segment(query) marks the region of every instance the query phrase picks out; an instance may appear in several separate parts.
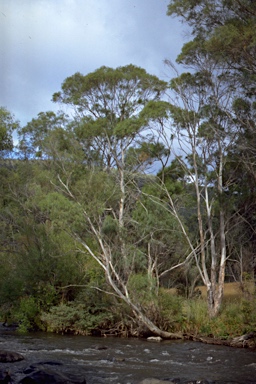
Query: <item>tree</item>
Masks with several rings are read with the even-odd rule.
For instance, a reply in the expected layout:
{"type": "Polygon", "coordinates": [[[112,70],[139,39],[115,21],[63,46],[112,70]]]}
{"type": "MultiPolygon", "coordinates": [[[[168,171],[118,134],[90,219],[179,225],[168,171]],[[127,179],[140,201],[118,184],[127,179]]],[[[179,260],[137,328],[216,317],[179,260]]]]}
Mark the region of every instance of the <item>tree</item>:
{"type": "Polygon", "coordinates": [[[227,64],[230,70],[234,72],[240,79],[242,84],[248,83],[250,86],[255,82],[256,66],[256,34],[255,29],[256,5],[254,1],[248,0],[198,0],[192,2],[188,0],[171,0],[168,6],[168,15],[177,15],[191,27],[191,32],[194,40],[184,45],[180,58],[184,58],[184,64],[190,65],[194,63],[197,59],[193,53],[197,49],[202,52],[207,52],[216,61],[227,64]]]}
{"type": "MultiPolygon", "coordinates": [[[[244,175],[251,171],[251,177],[255,173],[252,159],[256,156],[252,138],[255,129],[255,125],[253,117],[255,109],[256,43],[255,25],[256,15],[256,2],[245,0],[210,0],[204,1],[200,0],[193,2],[182,0],[173,0],[169,2],[167,15],[176,15],[189,25],[193,40],[184,45],[176,61],[199,73],[203,74],[210,63],[215,63],[214,69],[215,73],[222,71],[223,75],[220,85],[224,90],[228,84],[230,91],[233,87],[231,102],[221,110],[231,122],[236,133],[233,137],[233,146],[229,147],[227,153],[229,158],[226,162],[226,166],[223,170],[223,180],[232,180],[233,185],[226,190],[225,194],[229,193],[230,201],[234,201],[234,193],[237,197],[236,202],[233,207],[233,217],[229,222],[229,231],[225,234],[231,233],[230,228],[237,228],[238,222],[241,226],[241,217],[243,217],[243,226],[245,221],[249,224],[248,231],[251,232],[253,221],[252,215],[247,221],[252,205],[242,204],[243,198],[247,193],[241,192],[239,181],[245,178],[243,174],[238,175],[239,169],[244,175]]],[[[218,113],[218,100],[214,100],[214,94],[212,102],[217,105],[211,109],[218,113]]]]}
{"type": "Polygon", "coordinates": [[[243,278],[245,275],[255,279],[256,273],[255,246],[256,248],[255,225],[255,188],[256,174],[254,158],[256,154],[255,131],[255,103],[239,96],[233,104],[234,121],[237,127],[237,138],[232,149],[229,153],[229,162],[227,171],[234,184],[230,190],[230,196],[236,209],[240,216],[240,219],[234,217],[234,221],[229,223],[236,229],[232,238],[240,241],[235,242],[231,240],[232,247],[237,253],[237,259],[233,255],[231,259],[236,260],[236,265],[240,266],[237,279],[243,284],[243,278]],[[236,224],[236,220],[239,220],[239,231],[236,224]],[[231,194],[236,197],[235,201],[231,194]]]}
{"type": "Polygon", "coordinates": [[[9,152],[12,151],[13,147],[13,134],[15,130],[19,128],[19,122],[15,120],[13,115],[5,108],[4,107],[0,107],[0,156],[3,157],[9,152]]]}
{"type": "MultiPolygon", "coordinates": [[[[13,202],[11,197],[10,182],[12,181],[14,164],[15,160],[10,159],[14,147],[13,142],[13,135],[19,126],[19,122],[14,117],[6,108],[0,107],[0,177],[1,179],[0,192],[0,254],[5,260],[7,252],[14,247],[13,232],[15,232],[13,220],[10,208],[13,202]]],[[[3,273],[9,270],[10,265],[6,262],[3,266],[3,273]]]]}
{"type": "Polygon", "coordinates": [[[129,282],[134,271],[136,251],[128,230],[134,226],[131,219],[131,213],[140,193],[140,182],[144,183],[142,175],[134,174],[135,164],[142,170],[149,157],[153,160],[160,157],[160,153],[166,156],[161,145],[155,141],[155,137],[149,127],[148,122],[153,119],[145,109],[150,101],[155,114],[154,119],[163,117],[163,111],[153,107],[158,105],[161,95],[166,88],[166,83],[151,75],[147,74],[145,70],[131,65],[114,69],[103,67],[88,75],[75,74],[64,81],[61,92],[55,93],[52,100],[64,103],[73,108],[76,114],[76,124],[72,127],[75,134],[85,151],[85,159],[87,166],[87,179],[81,179],[79,183],[72,185],[69,175],[58,176],[59,184],[55,186],[68,198],[77,203],[86,221],[86,232],[73,231],[73,234],[84,250],[88,254],[99,264],[104,271],[108,283],[117,297],[125,302],[133,312],[137,320],[147,326],[150,331],[164,337],[181,337],[162,330],[155,325],[136,302],[132,298],[129,291],[129,282]],[[147,144],[153,139],[151,145],[147,144]],[[93,195],[89,194],[90,188],[93,195]],[[131,160],[132,155],[136,156],[131,160]]]}
{"type": "Polygon", "coordinates": [[[59,137],[58,138],[60,149],[65,150],[67,145],[67,142],[71,141],[71,138],[65,140],[65,136],[68,136],[68,125],[70,121],[68,118],[68,116],[61,112],[55,113],[51,111],[46,112],[40,112],[37,117],[32,119],[27,125],[19,129],[18,133],[19,137],[19,148],[21,157],[27,159],[43,159],[45,160],[54,157],[53,151],[50,151],[49,145],[47,145],[47,141],[51,141],[53,139],[53,135],[58,133],[59,137]]]}
{"type": "MultiPolygon", "coordinates": [[[[185,73],[178,77],[171,80],[171,87],[175,95],[176,102],[170,105],[171,114],[176,136],[176,151],[180,154],[175,158],[183,168],[188,178],[195,188],[198,230],[198,241],[194,244],[186,230],[181,217],[179,222],[188,242],[203,281],[207,288],[209,313],[211,317],[218,315],[222,302],[227,257],[226,250],[227,246],[226,242],[227,224],[230,218],[230,213],[226,208],[225,192],[230,188],[230,179],[227,174],[223,177],[227,161],[228,152],[232,147],[237,135],[233,119],[227,113],[231,107],[235,92],[232,82],[228,82],[229,79],[224,69],[219,70],[215,63],[206,57],[201,56],[203,69],[193,74],[185,73]]],[[[169,195],[172,213],[178,217],[179,215],[171,195],[169,195]]]]}
{"type": "Polygon", "coordinates": [[[142,134],[145,129],[146,121],[139,115],[143,108],[150,100],[158,100],[166,88],[166,83],[149,74],[143,69],[132,65],[115,69],[106,67],[102,67],[94,72],[84,76],[78,73],[66,79],[62,85],[62,92],[55,93],[52,101],[64,103],[73,108],[77,118],[77,124],[74,124],[73,130],[81,144],[84,148],[85,156],[89,164],[96,165],[107,168],[116,167],[123,161],[122,157],[124,153],[131,145],[131,143],[139,145],[143,138],[142,134]]]}
{"type": "Polygon", "coordinates": [[[16,160],[1,169],[4,173],[4,182],[1,186],[4,190],[3,196],[0,195],[3,200],[0,211],[1,223],[0,250],[1,270],[0,289],[0,301],[2,313],[6,317],[7,313],[10,313],[12,321],[19,321],[23,329],[42,325],[39,318],[40,311],[47,310],[52,306],[64,302],[75,299],[81,288],[77,288],[77,284],[84,285],[91,279],[84,270],[85,260],[78,251],[74,240],[62,228],[68,214],[74,221],[78,221],[76,217],[76,211],[66,204],[63,211],[62,201],[56,198],[56,194],[52,193],[52,185],[50,181],[54,179],[57,167],[49,168],[45,166],[44,161],[40,160],[22,161],[16,160]],[[33,310],[34,318],[29,316],[30,310],[33,310]]]}

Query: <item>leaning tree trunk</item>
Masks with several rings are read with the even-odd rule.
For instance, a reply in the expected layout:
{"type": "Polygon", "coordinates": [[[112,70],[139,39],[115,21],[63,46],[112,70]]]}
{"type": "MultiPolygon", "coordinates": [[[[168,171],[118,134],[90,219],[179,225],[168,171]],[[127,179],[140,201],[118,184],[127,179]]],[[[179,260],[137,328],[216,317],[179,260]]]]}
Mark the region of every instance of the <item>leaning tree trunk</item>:
{"type": "MultiPolygon", "coordinates": [[[[180,339],[184,337],[179,333],[173,333],[164,331],[154,324],[130,298],[127,285],[120,274],[114,266],[111,250],[107,244],[105,244],[101,234],[101,230],[96,228],[89,215],[79,202],[76,203],[81,207],[81,209],[91,229],[92,234],[98,243],[101,251],[97,255],[91,248],[77,233],[73,233],[73,237],[86,249],[89,254],[100,266],[104,270],[107,282],[114,291],[118,298],[124,301],[129,307],[132,310],[135,317],[138,321],[146,326],[154,335],[170,339],[180,339]]],[[[64,189],[72,199],[76,201],[75,197],[69,188],[69,186],[62,181],[59,176],[59,180],[64,189]]],[[[121,214],[122,212],[123,205],[121,206],[121,214]]]]}
{"type": "Polygon", "coordinates": [[[161,330],[158,326],[153,323],[134,302],[130,298],[127,286],[120,275],[115,268],[112,261],[111,253],[107,246],[105,246],[103,241],[100,235],[92,223],[88,216],[87,217],[88,220],[100,246],[102,253],[101,255],[96,255],[86,242],[83,241],[80,237],[76,235],[76,240],[83,246],[102,268],[105,272],[106,280],[115,293],[117,297],[126,303],[132,311],[136,319],[139,322],[146,326],[150,332],[155,335],[167,339],[182,339],[183,335],[180,333],[173,333],[161,330]]]}
{"type": "MultiPolygon", "coordinates": [[[[107,280],[109,284],[115,292],[119,298],[125,302],[131,309],[136,319],[141,323],[147,327],[150,332],[155,335],[167,339],[182,339],[183,335],[180,333],[173,333],[162,330],[149,319],[135,303],[130,299],[129,294],[127,288],[121,280],[119,276],[115,274],[115,281],[112,277],[112,274],[107,266],[105,270],[107,280]],[[121,285],[123,289],[121,290],[118,285],[121,285]],[[122,290],[125,292],[123,294],[122,290]]],[[[112,265],[109,266],[112,267],[112,265]]]]}

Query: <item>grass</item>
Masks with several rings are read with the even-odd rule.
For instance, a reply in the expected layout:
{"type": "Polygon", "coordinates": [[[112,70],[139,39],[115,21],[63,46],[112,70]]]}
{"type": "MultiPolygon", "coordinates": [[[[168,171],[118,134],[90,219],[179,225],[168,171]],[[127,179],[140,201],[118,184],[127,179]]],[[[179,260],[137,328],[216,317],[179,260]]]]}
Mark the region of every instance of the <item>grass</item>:
{"type": "Polygon", "coordinates": [[[246,282],[242,287],[240,283],[225,283],[224,290],[224,297],[221,311],[219,315],[211,320],[207,313],[207,296],[206,287],[204,286],[197,287],[201,292],[201,299],[192,299],[184,301],[183,307],[183,311],[185,319],[185,326],[187,331],[190,332],[206,336],[213,336],[219,338],[228,338],[238,336],[256,330],[256,303],[254,282],[246,282]]]}
{"type": "MultiPolygon", "coordinates": [[[[254,282],[245,282],[242,288],[241,283],[237,282],[232,282],[230,283],[225,283],[224,286],[224,300],[227,301],[231,301],[234,299],[243,299],[245,295],[253,294],[255,291],[255,287],[254,282]]],[[[201,296],[206,299],[207,297],[207,293],[206,286],[199,286],[197,287],[201,292],[201,296]]]]}
{"type": "MultiPolygon", "coordinates": [[[[180,307],[182,310],[182,321],[179,320],[179,331],[190,334],[226,339],[236,337],[255,330],[256,328],[256,299],[254,282],[245,282],[242,287],[241,284],[236,282],[225,283],[224,288],[224,296],[221,310],[218,316],[211,318],[208,315],[207,300],[207,292],[205,286],[199,286],[195,289],[201,290],[201,296],[190,299],[181,298],[180,307]]],[[[169,289],[168,292],[173,296],[178,292],[174,289],[169,289]]]]}

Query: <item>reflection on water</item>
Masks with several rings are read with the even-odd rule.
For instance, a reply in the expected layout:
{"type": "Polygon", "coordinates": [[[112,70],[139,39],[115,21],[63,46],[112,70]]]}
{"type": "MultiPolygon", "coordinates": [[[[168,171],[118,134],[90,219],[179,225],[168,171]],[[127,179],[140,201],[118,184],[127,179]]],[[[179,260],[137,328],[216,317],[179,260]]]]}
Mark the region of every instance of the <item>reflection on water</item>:
{"type": "Polygon", "coordinates": [[[67,372],[85,377],[88,384],[112,383],[117,384],[134,384],[145,378],[150,377],[161,379],[167,379],[178,378],[190,380],[206,379],[210,382],[217,382],[256,383],[256,352],[243,349],[237,349],[228,347],[216,346],[193,342],[173,341],[163,341],[158,343],[135,339],[103,338],[76,336],[63,336],[52,334],[43,334],[39,333],[26,335],[19,335],[1,332],[0,337],[0,348],[18,352],[25,356],[25,361],[19,362],[9,368],[15,373],[15,380],[22,378],[22,370],[29,365],[36,362],[53,360],[64,363],[61,369],[67,372]]]}

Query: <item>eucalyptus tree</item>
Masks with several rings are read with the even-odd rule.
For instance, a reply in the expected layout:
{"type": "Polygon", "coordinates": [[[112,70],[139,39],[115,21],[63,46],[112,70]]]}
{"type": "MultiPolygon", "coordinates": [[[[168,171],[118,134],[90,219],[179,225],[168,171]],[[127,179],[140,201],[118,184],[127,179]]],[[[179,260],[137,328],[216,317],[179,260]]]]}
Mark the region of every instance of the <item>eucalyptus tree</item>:
{"type": "Polygon", "coordinates": [[[229,161],[228,172],[233,181],[233,186],[230,190],[230,195],[233,194],[232,200],[235,207],[240,216],[239,232],[236,227],[237,234],[231,241],[232,247],[237,254],[237,258],[231,257],[240,267],[239,274],[239,280],[243,287],[243,281],[245,276],[251,276],[255,282],[256,272],[256,266],[255,249],[256,251],[255,210],[256,203],[255,196],[256,170],[255,163],[256,148],[255,135],[255,128],[256,106],[254,101],[239,96],[233,103],[233,109],[234,119],[237,129],[237,139],[232,151],[229,152],[229,161]],[[235,238],[240,241],[235,242],[234,239],[235,238]],[[234,202],[234,195],[236,198],[234,202]]]}
{"type": "Polygon", "coordinates": [[[129,286],[132,275],[138,271],[144,273],[147,268],[147,258],[139,263],[138,236],[135,231],[136,226],[131,214],[140,195],[142,187],[150,176],[143,176],[143,171],[157,159],[168,156],[161,138],[161,130],[157,131],[149,121],[157,120],[161,122],[165,117],[163,113],[163,108],[159,108],[160,99],[166,89],[167,84],[155,76],[148,74],[144,69],[131,65],[114,69],[103,67],[85,76],[79,73],[68,78],[63,82],[61,91],[53,95],[53,101],[67,105],[73,111],[74,119],[72,130],[84,151],[85,177],[72,184],[71,173],[59,177],[55,187],[67,198],[78,206],[84,217],[86,223],[83,230],[72,230],[73,234],[80,245],[80,249],[97,261],[105,273],[106,280],[118,298],[124,301],[133,312],[137,320],[147,326],[153,333],[166,337],[179,337],[161,329],[148,317],[143,308],[132,297],[129,286]],[[146,108],[150,103],[150,109],[146,108]]]}
{"type": "Polygon", "coordinates": [[[15,118],[6,108],[2,107],[0,107],[0,156],[3,157],[5,156],[12,151],[13,147],[13,135],[15,131],[19,128],[19,123],[15,118]]]}
{"type": "Polygon", "coordinates": [[[190,31],[194,39],[183,46],[182,54],[186,56],[185,64],[190,65],[201,58],[194,56],[195,48],[201,51],[207,51],[210,56],[220,63],[225,63],[231,71],[235,72],[236,76],[240,77],[241,83],[246,84],[247,80],[249,85],[255,82],[256,66],[256,33],[255,29],[256,11],[256,5],[254,1],[248,0],[198,0],[192,2],[188,0],[171,0],[169,2],[167,14],[171,16],[177,16],[190,27],[190,31]]]}
{"type": "Polygon", "coordinates": [[[171,86],[173,94],[170,106],[171,118],[174,129],[173,133],[176,137],[175,143],[176,159],[182,167],[190,183],[194,185],[196,198],[198,241],[194,242],[187,231],[182,217],[176,207],[172,197],[169,193],[171,212],[178,218],[180,225],[189,245],[203,282],[207,286],[208,308],[210,317],[218,315],[222,303],[226,264],[228,257],[226,252],[227,248],[226,238],[230,216],[227,203],[226,194],[229,190],[232,180],[225,170],[227,166],[228,154],[232,149],[237,136],[237,132],[234,120],[227,112],[231,109],[236,89],[231,81],[225,68],[219,69],[215,62],[206,56],[201,55],[201,59],[203,68],[193,74],[189,73],[184,73],[178,77],[171,80],[171,86]]]}
{"type": "MultiPolygon", "coordinates": [[[[233,131],[233,145],[229,145],[225,151],[226,155],[225,166],[222,174],[223,180],[232,180],[233,185],[222,189],[229,197],[229,201],[233,203],[233,207],[229,206],[234,217],[225,224],[227,241],[228,228],[236,227],[241,220],[241,213],[249,224],[248,231],[251,232],[253,218],[247,219],[252,207],[242,203],[244,195],[248,195],[239,183],[244,179],[244,174],[251,173],[251,177],[254,177],[255,171],[254,161],[255,153],[255,147],[252,139],[255,128],[254,117],[255,113],[256,43],[255,23],[256,19],[256,3],[248,0],[200,0],[193,2],[186,0],[170,0],[167,13],[171,16],[177,16],[190,27],[190,32],[193,40],[184,45],[181,52],[177,58],[177,62],[181,64],[202,76],[207,72],[210,63],[214,63],[213,74],[215,75],[222,72],[222,77],[217,82],[220,92],[227,90],[226,95],[231,95],[230,102],[220,106],[221,99],[217,98],[213,92],[210,105],[212,113],[216,115],[214,119],[223,118],[231,124],[233,131]],[[239,169],[243,174],[238,175],[239,169]],[[236,194],[236,202],[233,201],[236,194]]],[[[223,128],[223,134],[229,136],[224,143],[231,142],[227,126],[223,128]]],[[[202,91],[198,88],[198,98],[202,91]]],[[[216,140],[218,135],[214,133],[216,140]]],[[[231,250],[232,246],[226,249],[231,250]]]]}
{"type": "Polygon", "coordinates": [[[45,112],[40,112],[36,118],[34,118],[23,127],[19,129],[18,133],[19,137],[19,143],[20,157],[24,159],[39,159],[45,160],[51,158],[52,154],[47,141],[51,142],[53,134],[58,132],[59,136],[58,140],[60,146],[64,147],[64,138],[60,135],[68,135],[68,125],[70,121],[67,115],[62,112],[54,113],[56,112],[49,111],[45,112]]]}
{"type": "Polygon", "coordinates": [[[177,62],[187,67],[197,71],[205,62],[206,55],[210,60],[214,61],[219,68],[225,68],[228,80],[235,84],[237,91],[232,108],[226,112],[236,118],[237,128],[240,132],[237,142],[237,152],[246,169],[251,171],[253,176],[255,173],[254,167],[255,147],[251,138],[254,134],[255,98],[256,64],[256,32],[255,28],[256,20],[256,2],[248,0],[200,0],[193,2],[186,0],[173,0],[169,2],[167,14],[171,16],[178,16],[184,22],[188,24],[193,40],[184,45],[180,54],[177,58],[177,62]]]}
{"type": "Polygon", "coordinates": [[[131,65],[114,69],[106,67],[102,67],[92,73],[85,76],[78,73],[66,79],[62,85],[62,91],[53,95],[53,101],[63,103],[72,108],[77,119],[77,124],[74,124],[74,130],[78,139],[83,147],[85,152],[85,158],[89,164],[99,166],[108,169],[122,165],[125,154],[130,146],[140,146],[141,141],[147,141],[154,136],[147,132],[147,138],[142,136],[145,131],[146,120],[139,115],[146,104],[151,100],[158,100],[166,89],[167,84],[163,81],[152,75],[147,74],[144,69],[131,65]]]}

